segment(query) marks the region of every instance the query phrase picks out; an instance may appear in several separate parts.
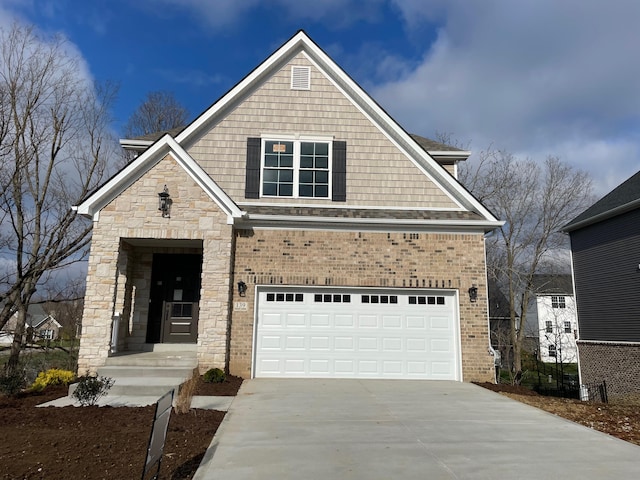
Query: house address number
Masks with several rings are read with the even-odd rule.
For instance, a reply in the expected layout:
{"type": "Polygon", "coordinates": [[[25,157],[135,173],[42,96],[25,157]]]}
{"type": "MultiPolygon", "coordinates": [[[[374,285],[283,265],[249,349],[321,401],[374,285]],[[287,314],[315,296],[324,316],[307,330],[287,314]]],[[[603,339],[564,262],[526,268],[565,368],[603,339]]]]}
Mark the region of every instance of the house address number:
{"type": "Polygon", "coordinates": [[[246,302],[235,302],[234,305],[234,310],[237,311],[247,311],[248,309],[248,303],[246,302]]]}

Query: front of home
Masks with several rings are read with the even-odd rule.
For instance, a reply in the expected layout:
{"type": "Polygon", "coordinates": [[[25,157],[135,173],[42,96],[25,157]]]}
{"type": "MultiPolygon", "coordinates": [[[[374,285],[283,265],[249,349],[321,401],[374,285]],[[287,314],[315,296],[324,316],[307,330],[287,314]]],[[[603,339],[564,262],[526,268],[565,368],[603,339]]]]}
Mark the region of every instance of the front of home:
{"type": "Polygon", "coordinates": [[[303,32],[299,32],[180,133],[153,140],[133,139],[122,144],[142,154],[77,207],[78,212],[93,219],[94,228],[88,273],[78,370],[96,370],[114,353],[143,351],[159,344],[191,344],[196,349],[200,371],[217,366],[241,377],[401,378],[491,381],[493,360],[489,348],[484,235],[501,223],[455,180],[456,163],[470,154],[408,134],[385,112],[303,32]]]}

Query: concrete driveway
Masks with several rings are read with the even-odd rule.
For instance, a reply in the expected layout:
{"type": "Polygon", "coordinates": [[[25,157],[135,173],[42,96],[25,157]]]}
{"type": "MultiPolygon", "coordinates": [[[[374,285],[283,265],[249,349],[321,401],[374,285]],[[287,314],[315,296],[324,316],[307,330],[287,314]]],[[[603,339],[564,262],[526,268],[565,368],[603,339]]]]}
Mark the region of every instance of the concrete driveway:
{"type": "Polygon", "coordinates": [[[294,479],[298,480],[331,479],[541,479],[545,478],[580,479],[640,479],[640,447],[628,443],[546,413],[471,384],[451,382],[390,380],[333,380],[255,379],[246,381],[232,404],[207,453],[195,479],[235,480],[242,479],[294,479]]]}

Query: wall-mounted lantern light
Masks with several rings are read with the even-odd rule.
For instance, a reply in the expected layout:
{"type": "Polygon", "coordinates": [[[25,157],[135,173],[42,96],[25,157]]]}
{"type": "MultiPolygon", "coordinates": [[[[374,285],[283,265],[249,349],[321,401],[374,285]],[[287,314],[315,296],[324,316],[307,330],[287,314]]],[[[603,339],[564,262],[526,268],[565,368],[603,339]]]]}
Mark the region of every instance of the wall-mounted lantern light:
{"type": "Polygon", "coordinates": [[[170,203],[171,205],[170,195],[168,191],[167,185],[165,185],[162,192],[158,193],[159,197],[159,206],[158,210],[162,212],[162,217],[169,217],[170,213],[170,203]]]}
{"type": "Polygon", "coordinates": [[[241,281],[237,283],[238,287],[238,290],[239,296],[244,297],[246,293],[247,287],[246,283],[242,281],[241,281]]]}
{"type": "Polygon", "coordinates": [[[478,288],[474,285],[471,286],[468,291],[469,295],[470,302],[475,302],[477,301],[478,293],[478,288]]]}

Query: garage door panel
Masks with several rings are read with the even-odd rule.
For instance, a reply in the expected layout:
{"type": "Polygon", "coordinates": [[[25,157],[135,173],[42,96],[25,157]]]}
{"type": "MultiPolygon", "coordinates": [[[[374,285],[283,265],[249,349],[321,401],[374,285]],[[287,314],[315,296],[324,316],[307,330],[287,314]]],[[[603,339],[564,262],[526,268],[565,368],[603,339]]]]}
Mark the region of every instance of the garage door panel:
{"type": "Polygon", "coordinates": [[[358,340],[358,349],[361,351],[378,351],[378,339],[373,337],[360,337],[358,340]]]}
{"type": "Polygon", "coordinates": [[[306,346],[305,345],[305,341],[306,337],[302,336],[287,336],[284,343],[287,350],[305,350],[306,346]]]}
{"type": "Polygon", "coordinates": [[[272,293],[271,301],[265,301],[267,291],[257,293],[259,298],[256,329],[255,376],[285,377],[392,378],[459,379],[457,324],[454,314],[454,298],[453,293],[415,296],[412,305],[409,298],[415,294],[396,290],[383,294],[362,293],[368,290],[322,293],[317,291],[282,287],[277,289],[285,293],[272,293]],[[288,303],[287,298],[296,299],[288,303]]]}
{"type": "Polygon", "coordinates": [[[353,315],[335,315],[334,320],[334,324],[336,328],[353,328],[355,325],[355,319],[353,315]]]}
{"type": "Polygon", "coordinates": [[[382,327],[386,329],[398,329],[402,328],[402,316],[395,316],[383,315],[382,318],[382,327]]]}
{"type": "Polygon", "coordinates": [[[427,327],[427,319],[423,316],[414,316],[408,315],[406,318],[406,328],[410,329],[414,329],[425,330],[427,327]]]}
{"type": "Polygon", "coordinates": [[[358,326],[361,328],[378,328],[378,319],[379,319],[377,315],[359,315],[358,318],[358,326]]]}
{"type": "Polygon", "coordinates": [[[355,351],[355,345],[353,337],[335,337],[334,342],[334,349],[337,351],[355,351]]]}
{"type": "Polygon", "coordinates": [[[309,347],[311,350],[324,351],[328,351],[331,345],[330,336],[312,336],[309,340],[309,347]]]}
{"type": "Polygon", "coordinates": [[[310,314],[310,326],[312,327],[325,328],[330,326],[330,315],[326,314],[310,314]]]}

